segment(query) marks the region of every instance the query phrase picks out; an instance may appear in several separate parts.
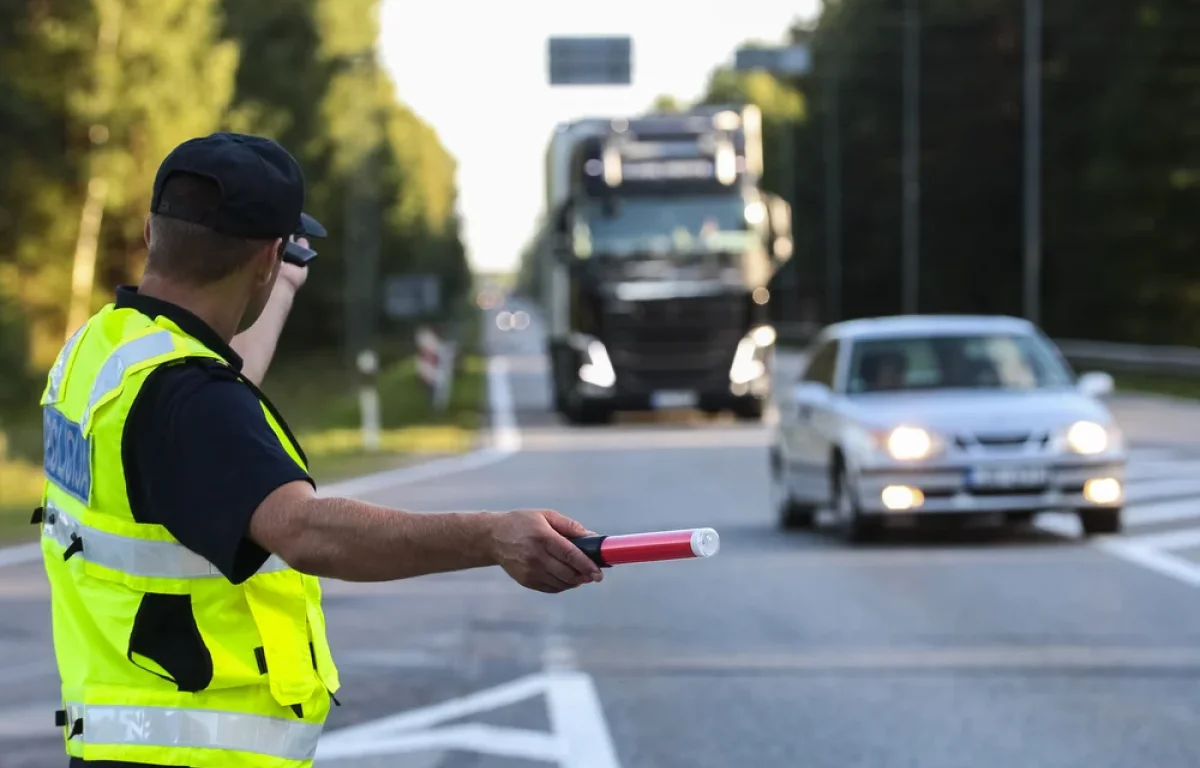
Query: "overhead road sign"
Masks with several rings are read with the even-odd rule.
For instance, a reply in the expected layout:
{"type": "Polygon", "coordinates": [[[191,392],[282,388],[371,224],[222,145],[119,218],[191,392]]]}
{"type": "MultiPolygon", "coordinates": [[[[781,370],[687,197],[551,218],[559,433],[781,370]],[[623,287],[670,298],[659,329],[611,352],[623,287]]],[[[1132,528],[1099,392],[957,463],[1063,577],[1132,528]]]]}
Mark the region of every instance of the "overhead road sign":
{"type": "Polygon", "coordinates": [[[597,36],[555,36],[548,39],[548,74],[551,86],[591,85],[630,85],[632,81],[632,41],[630,36],[601,37],[597,36]]]}
{"type": "Polygon", "coordinates": [[[735,69],[741,71],[764,70],[774,74],[792,77],[807,74],[811,69],[811,51],[808,45],[793,45],[784,47],[760,48],[744,47],[737,50],[735,57],[735,69]]]}

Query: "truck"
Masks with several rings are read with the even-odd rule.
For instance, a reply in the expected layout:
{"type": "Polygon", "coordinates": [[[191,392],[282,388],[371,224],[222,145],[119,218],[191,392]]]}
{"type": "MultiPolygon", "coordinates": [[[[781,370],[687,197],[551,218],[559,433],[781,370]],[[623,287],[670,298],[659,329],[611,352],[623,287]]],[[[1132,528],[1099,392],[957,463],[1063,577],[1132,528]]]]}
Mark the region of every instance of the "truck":
{"type": "Polygon", "coordinates": [[[686,113],[579,119],[556,127],[546,153],[545,206],[533,244],[538,299],[546,326],[546,351],[555,410],[573,424],[605,424],[619,411],[697,408],[710,413],[731,410],[741,420],[761,420],[769,399],[775,334],[769,320],[770,280],[792,253],[791,210],[784,200],[762,189],[762,135],[760,110],[749,105],[698,107],[686,113]]]}

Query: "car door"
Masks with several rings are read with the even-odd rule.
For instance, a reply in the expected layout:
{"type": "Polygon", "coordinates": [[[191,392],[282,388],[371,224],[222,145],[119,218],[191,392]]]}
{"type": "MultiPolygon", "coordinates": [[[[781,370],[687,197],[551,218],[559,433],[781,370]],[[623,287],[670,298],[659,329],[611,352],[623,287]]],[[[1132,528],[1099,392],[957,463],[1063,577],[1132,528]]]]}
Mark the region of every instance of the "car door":
{"type": "Polygon", "coordinates": [[[834,382],[839,346],[835,338],[819,344],[794,389],[788,420],[786,443],[795,499],[804,503],[824,503],[828,497],[828,422],[831,416],[832,387],[834,382]]]}

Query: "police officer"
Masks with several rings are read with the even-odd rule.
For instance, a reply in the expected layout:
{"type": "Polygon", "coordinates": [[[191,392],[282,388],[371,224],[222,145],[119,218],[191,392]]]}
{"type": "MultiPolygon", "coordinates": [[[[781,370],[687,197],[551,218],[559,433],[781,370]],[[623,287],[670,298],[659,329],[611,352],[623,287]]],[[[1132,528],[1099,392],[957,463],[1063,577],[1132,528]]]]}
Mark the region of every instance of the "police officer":
{"type": "Polygon", "coordinates": [[[378,582],[497,564],[524,587],[554,594],[601,578],[599,570],[565,538],[588,533],[581,525],[550,510],[417,514],[347,499],[316,497],[303,451],[280,414],[258,388],[306,269],[283,261],[287,250],[327,233],[303,212],[304,180],[296,160],[274,141],[252,136],[221,133],[182,143],[158,170],[145,234],[150,252],[141,288],[125,288],[71,337],[56,360],[43,395],[46,491],[34,521],[42,524],[44,560],[52,591],[54,642],[62,684],[63,708],[57,714],[72,766],[186,766],[192,768],[277,768],[308,765],[340,681],[326,637],[318,577],[378,582]]]}

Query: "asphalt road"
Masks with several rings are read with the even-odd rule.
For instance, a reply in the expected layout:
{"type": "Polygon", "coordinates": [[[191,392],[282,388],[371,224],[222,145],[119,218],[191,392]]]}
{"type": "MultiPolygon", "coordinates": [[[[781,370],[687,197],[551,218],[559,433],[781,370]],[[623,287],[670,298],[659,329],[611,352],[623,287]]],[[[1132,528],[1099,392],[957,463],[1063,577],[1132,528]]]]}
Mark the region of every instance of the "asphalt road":
{"type": "MultiPolygon", "coordinates": [[[[785,534],[774,529],[768,502],[764,428],[687,417],[572,431],[547,415],[544,366],[536,326],[521,332],[491,331],[497,434],[483,453],[332,489],[415,510],[552,506],[606,533],[713,525],[722,534],[722,552],[713,560],[611,568],[604,582],[554,597],[523,591],[494,569],[380,585],[327,584],[327,613],[344,683],[317,768],[508,768],[555,765],[571,768],[891,767],[1142,766],[1191,768],[1200,763],[1200,590],[1200,408],[1164,401],[1118,398],[1114,406],[1135,446],[1126,534],[1083,543],[1065,518],[1022,530],[899,535],[872,547],[852,548],[821,532],[785,534]]],[[[0,768],[61,766],[44,580],[37,562],[0,568],[0,768]]]]}

